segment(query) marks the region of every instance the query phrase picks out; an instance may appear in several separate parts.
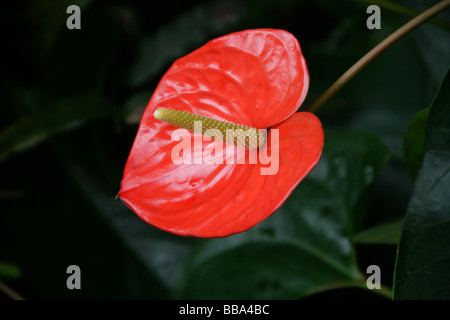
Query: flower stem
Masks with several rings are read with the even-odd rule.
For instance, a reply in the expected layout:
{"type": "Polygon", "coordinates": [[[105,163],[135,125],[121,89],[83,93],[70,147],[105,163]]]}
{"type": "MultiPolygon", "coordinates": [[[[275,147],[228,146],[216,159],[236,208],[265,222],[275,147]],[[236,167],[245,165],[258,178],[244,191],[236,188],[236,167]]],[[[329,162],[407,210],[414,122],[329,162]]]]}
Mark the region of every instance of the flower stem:
{"type": "Polygon", "coordinates": [[[4,283],[0,280],[0,291],[2,292],[11,299],[16,300],[24,300],[24,298],[19,294],[9,287],[4,283]]]}
{"type": "Polygon", "coordinates": [[[450,0],[444,0],[431,7],[401,27],[381,42],[358,61],[339,78],[309,107],[308,111],[312,112],[316,112],[333,96],[359,72],[381,53],[405,35],[413,30],[431,18],[444,10],[450,6],[450,0]]]}

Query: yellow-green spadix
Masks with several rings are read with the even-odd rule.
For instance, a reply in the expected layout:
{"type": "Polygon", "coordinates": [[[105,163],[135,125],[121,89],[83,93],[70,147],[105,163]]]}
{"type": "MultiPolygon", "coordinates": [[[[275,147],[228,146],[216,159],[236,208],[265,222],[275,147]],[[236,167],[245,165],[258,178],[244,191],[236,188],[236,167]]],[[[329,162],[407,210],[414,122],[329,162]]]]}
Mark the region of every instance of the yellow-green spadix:
{"type": "Polygon", "coordinates": [[[266,138],[266,130],[253,128],[242,124],[238,124],[222,120],[219,120],[204,116],[184,111],[162,108],[157,108],[154,113],[154,117],[159,120],[175,126],[177,127],[186,129],[192,132],[201,134],[217,140],[243,147],[250,149],[258,149],[264,145],[266,138]]]}

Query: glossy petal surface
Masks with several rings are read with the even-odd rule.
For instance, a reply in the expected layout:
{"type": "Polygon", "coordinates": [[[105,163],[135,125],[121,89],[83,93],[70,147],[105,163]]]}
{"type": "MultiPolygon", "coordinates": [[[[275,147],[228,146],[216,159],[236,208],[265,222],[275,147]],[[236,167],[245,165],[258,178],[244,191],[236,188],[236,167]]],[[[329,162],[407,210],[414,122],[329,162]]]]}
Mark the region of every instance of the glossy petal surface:
{"type": "Polygon", "coordinates": [[[310,172],[319,159],[323,144],[323,132],[320,122],[313,114],[306,112],[294,114],[305,97],[309,80],[306,66],[297,41],[290,33],[281,30],[259,29],[235,33],[211,41],[201,48],[176,61],[161,80],[146,109],[126,165],[119,195],[122,200],[145,221],[161,229],[181,235],[204,237],[220,237],[247,230],[273,213],[285,200],[304,176],[310,172]],[[178,128],[157,120],[152,115],[157,108],[175,109],[264,129],[269,127],[279,130],[279,153],[270,141],[274,131],[270,130],[267,139],[269,144],[257,151],[248,150],[185,132],[185,141],[189,141],[193,151],[183,154],[187,163],[175,164],[171,157],[173,150],[181,144],[171,136],[178,128]],[[264,175],[260,169],[272,167],[274,174],[264,175]],[[222,155],[222,163],[210,162],[217,158],[222,155]],[[249,162],[251,157],[257,158],[257,162],[249,162]],[[267,153],[266,159],[259,155],[267,153]]]}
{"type": "Polygon", "coordinates": [[[299,108],[305,97],[309,84],[309,74],[297,40],[293,35],[283,30],[259,29],[238,32],[212,40],[201,48],[177,60],[163,77],[148,106],[147,112],[153,111],[155,106],[182,110],[263,129],[273,126],[285,120],[299,108]]]}

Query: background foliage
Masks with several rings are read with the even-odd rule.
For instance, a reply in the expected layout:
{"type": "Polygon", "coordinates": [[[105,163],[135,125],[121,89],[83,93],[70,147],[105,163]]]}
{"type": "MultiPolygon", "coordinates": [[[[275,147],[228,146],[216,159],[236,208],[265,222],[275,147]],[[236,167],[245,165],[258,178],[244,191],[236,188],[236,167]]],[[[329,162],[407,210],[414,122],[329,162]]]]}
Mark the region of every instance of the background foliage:
{"type": "MultiPolygon", "coordinates": [[[[442,81],[450,63],[449,10],[438,17],[444,21],[423,25],[377,58],[318,112],[326,132],[324,155],[315,170],[298,188],[278,212],[248,232],[221,239],[196,239],[174,236],[147,225],[115,198],[122,173],[142,112],[161,76],[174,60],[197,48],[212,38],[243,29],[266,27],[287,29],[298,38],[309,67],[311,85],[303,111],[339,76],[371,48],[410,18],[410,10],[382,3],[382,30],[366,29],[366,1],[292,1],[163,1],[156,6],[151,2],[129,1],[43,1],[18,1],[1,11],[4,51],[7,55],[1,80],[0,141],[0,280],[26,298],[63,299],[109,299],[232,298],[256,299],[391,298],[449,299],[450,235],[449,180],[449,80],[442,81]],[[82,290],[66,289],[66,267],[72,264],[80,266],[82,273],[82,290]],[[366,270],[369,265],[380,265],[383,289],[369,291],[366,286],[366,270]],[[69,4],[79,4],[82,14],[81,30],[68,30],[66,9],[69,4]]],[[[392,1],[420,12],[436,1],[392,1]]]]}

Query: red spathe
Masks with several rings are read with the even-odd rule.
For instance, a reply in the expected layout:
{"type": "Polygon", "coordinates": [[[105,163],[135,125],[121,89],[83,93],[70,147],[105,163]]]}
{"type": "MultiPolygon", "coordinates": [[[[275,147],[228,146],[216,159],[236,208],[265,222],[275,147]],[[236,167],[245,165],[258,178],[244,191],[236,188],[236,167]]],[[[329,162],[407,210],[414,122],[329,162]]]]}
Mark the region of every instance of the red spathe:
{"type": "MultiPolygon", "coordinates": [[[[320,122],[316,116],[308,112],[295,113],[305,98],[309,83],[308,71],[297,40],[293,35],[283,30],[257,29],[238,32],[212,40],[199,49],[176,61],[162,78],[144,113],[124,171],[119,196],[123,202],[145,221],[163,230],[185,236],[208,237],[222,237],[247,230],[268,217],[281,206],[302,179],[312,170],[319,160],[323,146],[323,130],[320,122]],[[279,148],[271,148],[271,130],[268,131],[267,144],[259,150],[243,150],[248,160],[249,153],[264,151],[279,162],[276,173],[268,175],[261,174],[261,169],[272,166],[259,160],[252,164],[247,160],[244,164],[233,163],[211,164],[175,164],[171,158],[172,150],[181,142],[172,140],[172,134],[177,128],[154,118],[153,113],[158,108],[176,109],[262,129],[279,129],[279,148]]],[[[214,140],[197,143],[202,137],[192,134],[192,153],[200,156],[205,153],[205,149],[220,143],[223,150],[238,152],[240,147],[225,144],[214,140]]]]}

